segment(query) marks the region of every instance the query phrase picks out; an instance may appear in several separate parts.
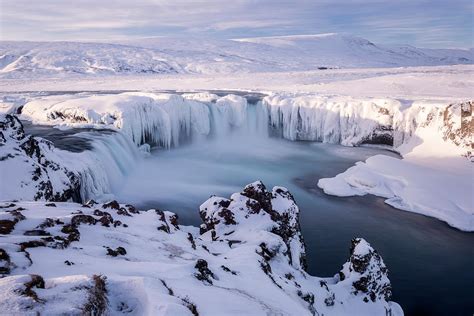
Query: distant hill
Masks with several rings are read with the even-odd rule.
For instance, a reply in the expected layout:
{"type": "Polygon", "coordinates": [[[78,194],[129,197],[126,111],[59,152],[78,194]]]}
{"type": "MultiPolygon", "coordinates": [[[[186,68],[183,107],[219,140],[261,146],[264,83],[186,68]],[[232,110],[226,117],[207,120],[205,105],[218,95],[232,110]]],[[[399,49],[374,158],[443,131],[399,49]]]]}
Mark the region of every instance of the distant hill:
{"type": "Polygon", "coordinates": [[[425,49],[408,46],[386,47],[378,45],[359,37],[331,33],[327,34],[251,38],[230,40],[186,39],[162,37],[124,41],[118,43],[40,42],[0,42],[0,76],[4,78],[16,78],[24,76],[56,76],[76,74],[83,75],[152,74],[170,74],[183,73],[206,74],[223,74],[241,72],[268,72],[309,70],[333,68],[389,67],[470,64],[474,64],[474,51],[458,49],[425,49]]]}

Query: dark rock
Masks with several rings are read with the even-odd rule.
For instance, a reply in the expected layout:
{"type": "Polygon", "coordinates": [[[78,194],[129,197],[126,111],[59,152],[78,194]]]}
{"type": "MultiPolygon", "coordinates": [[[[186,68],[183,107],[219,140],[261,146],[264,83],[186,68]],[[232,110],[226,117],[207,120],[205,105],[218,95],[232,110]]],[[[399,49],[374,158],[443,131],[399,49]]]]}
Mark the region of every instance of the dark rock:
{"type": "Polygon", "coordinates": [[[192,247],[195,251],[196,248],[196,245],[192,234],[190,233],[188,233],[187,238],[189,242],[190,242],[192,247]]]}
{"type": "Polygon", "coordinates": [[[46,246],[46,243],[42,240],[33,240],[29,241],[23,242],[19,244],[20,246],[21,251],[25,251],[27,248],[31,248],[42,247],[46,246]]]}
{"type": "Polygon", "coordinates": [[[208,268],[208,264],[206,260],[202,259],[198,259],[194,268],[198,270],[198,273],[193,274],[199,280],[204,281],[210,284],[213,284],[211,278],[215,279],[215,277],[212,271],[208,268]]]}
{"type": "Polygon", "coordinates": [[[107,277],[99,275],[93,275],[93,286],[89,289],[89,293],[88,297],[87,302],[82,309],[82,315],[105,315],[107,310],[108,304],[107,292],[106,283],[107,277]]]}
{"type": "Polygon", "coordinates": [[[114,200],[112,201],[111,201],[102,205],[103,208],[111,208],[117,210],[121,209],[120,208],[120,206],[118,202],[114,200]]]}
{"type": "Polygon", "coordinates": [[[9,274],[10,272],[11,261],[10,257],[7,252],[3,249],[0,248],[0,274],[9,274]]]}
{"type": "Polygon", "coordinates": [[[25,231],[24,235],[27,236],[50,236],[50,233],[44,230],[27,230],[29,231],[25,231]]]}
{"type": "Polygon", "coordinates": [[[72,217],[71,221],[71,225],[75,226],[76,227],[80,225],[82,223],[91,225],[95,225],[97,222],[97,221],[93,216],[89,215],[76,215],[72,217]]]}
{"type": "Polygon", "coordinates": [[[116,257],[120,255],[126,255],[127,252],[126,252],[125,248],[121,247],[118,247],[114,250],[108,247],[106,247],[107,251],[107,255],[114,257],[116,257]]]}
{"type": "Polygon", "coordinates": [[[31,274],[33,275],[30,275],[31,279],[30,281],[24,284],[25,288],[26,289],[20,290],[20,295],[22,295],[30,297],[36,302],[43,302],[43,300],[39,299],[36,293],[33,289],[33,288],[44,289],[45,287],[45,283],[43,278],[39,275],[31,274]]]}
{"type": "Polygon", "coordinates": [[[0,234],[10,234],[14,229],[16,222],[12,220],[0,220],[0,234]]]}
{"type": "Polygon", "coordinates": [[[234,271],[227,267],[223,265],[221,265],[221,268],[226,272],[233,274],[233,275],[237,275],[237,272],[234,271]]]}

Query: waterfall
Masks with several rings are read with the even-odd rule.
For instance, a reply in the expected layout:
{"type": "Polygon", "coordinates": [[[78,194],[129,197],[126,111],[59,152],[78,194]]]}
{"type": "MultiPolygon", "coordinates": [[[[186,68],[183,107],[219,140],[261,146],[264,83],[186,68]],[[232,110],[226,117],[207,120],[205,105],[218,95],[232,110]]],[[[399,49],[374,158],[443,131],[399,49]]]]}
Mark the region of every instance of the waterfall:
{"type": "Polygon", "coordinates": [[[115,191],[120,185],[123,179],[136,165],[143,155],[134,143],[126,136],[122,133],[118,132],[85,132],[77,134],[77,136],[90,140],[92,149],[79,153],[74,153],[66,163],[70,169],[75,170],[79,175],[81,183],[81,198],[84,202],[90,199],[101,200],[106,200],[112,198],[111,193],[115,191]]]}

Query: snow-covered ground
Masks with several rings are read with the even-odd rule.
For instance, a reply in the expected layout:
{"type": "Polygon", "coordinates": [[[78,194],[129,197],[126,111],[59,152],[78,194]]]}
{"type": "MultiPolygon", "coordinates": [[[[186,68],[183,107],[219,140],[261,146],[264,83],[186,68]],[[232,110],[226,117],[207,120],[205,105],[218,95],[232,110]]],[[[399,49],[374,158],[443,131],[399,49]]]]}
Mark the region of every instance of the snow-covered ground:
{"type": "Polygon", "coordinates": [[[93,76],[89,77],[41,78],[34,78],[27,76],[15,79],[0,79],[0,92],[69,91],[120,91],[124,90],[147,91],[179,90],[184,91],[207,90],[245,90],[301,93],[306,92],[357,97],[387,97],[405,100],[430,99],[443,99],[451,101],[469,98],[474,98],[474,65],[458,65],[454,66],[388,68],[347,69],[309,70],[294,72],[262,72],[246,74],[204,75],[190,75],[184,74],[152,76],[139,76],[135,75],[102,77],[93,76]]]}
{"type": "Polygon", "coordinates": [[[23,78],[27,73],[29,77],[56,76],[137,74],[143,73],[152,75],[181,73],[188,74],[203,74],[207,75],[271,71],[272,72],[335,68],[425,66],[460,64],[473,64],[474,54],[472,50],[451,49],[445,50],[422,49],[408,46],[388,47],[377,45],[365,39],[353,36],[340,34],[323,34],[319,35],[292,36],[231,40],[189,39],[164,37],[124,41],[120,43],[33,42],[0,42],[0,78],[23,78]]]}
{"type": "Polygon", "coordinates": [[[402,210],[414,212],[440,219],[452,226],[465,231],[474,231],[474,189],[473,185],[474,173],[472,162],[473,123],[472,118],[473,102],[467,102],[447,107],[423,104],[415,104],[402,113],[404,119],[398,124],[403,140],[399,140],[397,149],[403,156],[402,160],[380,155],[369,158],[366,162],[360,162],[343,173],[333,178],[319,180],[318,185],[325,193],[340,196],[372,194],[387,198],[386,203],[402,210]]]}
{"type": "Polygon", "coordinates": [[[319,315],[323,314],[344,315],[404,315],[399,305],[390,301],[391,287],[384,261],[365,240],[356,238],[352,242],[349,259],[334,277],[320,278],[305,273],[305,249],[299,226],[299,210],[286,188],[276,187],[268,191],[260,181],[245,187],[242,192],[233,194],[230,199],[212,197],[201,205],[200,212],[203,223],[200,228],[179,225],[176,214],[158,210],[139,211],[128,205],[120,205],[114,201],[103,205],[90,202],[86,204],[26,202],[2,203],[0,232],[3,237],[0,243],[0,305],[3,313],[12,314],[35,313],[60,314],[193,315],[319,315]]]}

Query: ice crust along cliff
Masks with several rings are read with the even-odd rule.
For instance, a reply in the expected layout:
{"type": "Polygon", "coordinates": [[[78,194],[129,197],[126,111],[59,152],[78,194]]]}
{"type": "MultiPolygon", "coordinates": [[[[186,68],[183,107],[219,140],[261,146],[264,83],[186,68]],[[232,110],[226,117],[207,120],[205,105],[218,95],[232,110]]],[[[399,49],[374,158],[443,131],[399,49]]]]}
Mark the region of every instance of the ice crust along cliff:
{"type": "Polygon", "coordinates": [[[248,185],[229,199],[214,196],[201,205],[200,212],[203,222],[200,228],[180,225],[176,214],[158,210],[139,211],[129,205],[122,205],[114,201],[104,204],[90,202],[86,204],[26,202],[2,203],[0,214],[2,218],[0,252],[0,287],[3,298],[0,302],[2,311],[10,314],[27,313],[69,314],[186,315],[266,315],[270,314],[297,315],[404,315],[399,305],[391,301],[391,287],[387,269],[381,257],[364,239],[353,239],[348,261],[334,277],[321,278],[309,275],[305,270],[305,247],[299,227],[299,210],[290,192],[281,186],[268,191],[260,181],[248,185]]]}

